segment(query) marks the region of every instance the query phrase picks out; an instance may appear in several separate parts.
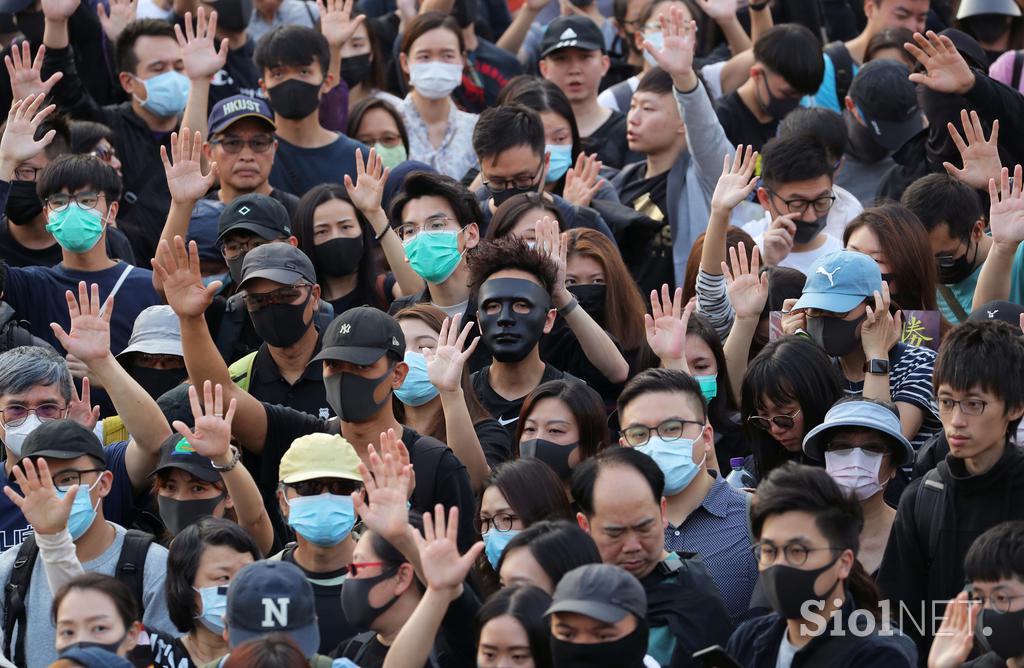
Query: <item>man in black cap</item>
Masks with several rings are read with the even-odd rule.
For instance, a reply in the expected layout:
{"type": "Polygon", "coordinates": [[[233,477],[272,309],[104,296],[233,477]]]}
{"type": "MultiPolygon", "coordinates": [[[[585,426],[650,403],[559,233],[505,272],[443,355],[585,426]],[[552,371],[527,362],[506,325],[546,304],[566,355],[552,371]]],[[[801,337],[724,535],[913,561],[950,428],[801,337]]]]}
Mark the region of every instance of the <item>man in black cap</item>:
{"type": "Polygon", "coordinates": [[[955,25],[975,38],[983,49],[990,63],[994,63],[1000,56],[1012,46],[1010,32],[1015,23],[1022,15],[1020,6],[1013,0],[964,0],[958,5],[955,25]]]}
{"type": "MultiPolygon", "coordinates": [[[[24,474],[21,478],[35,494],[44,494],[48,488],[60,500],[70,493],[76,494],[65,525],[83,570],[119,577],[127,584],[139,603],[143,621],[147,626],[172,635],[177,632],[169,618],[164,592],[167,549],[152,542],[152,537],[136,532],[128,533],[126,529],[105,519],[103,505],[112,490],[113,476],[106,468],[104,448],[91,431],[71,420],[62,419],[46,422],[31,432],[24,442],[19,464],[24,474]],[[130,572],[122,566],[123,551],[138,568],[130,572]],[[52,478],[52,487],[38,480],[36,467],[52,478]]],[[[18,618],[17,632],[5,640],[15,652],[11,658],[19,665],[48,665],[58,658],[53,641],[56,631],[50,612],[54,595],[47,584],[43,564],[34,540],[28,540],[17,550],[9,550],[0,557],[0,580],[6,593],[10,584],[15,583],[21,606],[7,592],[3,614],[18,618]],[[16,569],[15,561],[25,564],[16,569]]],[[[7,491],[9,498],[21,497],[12,491],[7,491]]]]}

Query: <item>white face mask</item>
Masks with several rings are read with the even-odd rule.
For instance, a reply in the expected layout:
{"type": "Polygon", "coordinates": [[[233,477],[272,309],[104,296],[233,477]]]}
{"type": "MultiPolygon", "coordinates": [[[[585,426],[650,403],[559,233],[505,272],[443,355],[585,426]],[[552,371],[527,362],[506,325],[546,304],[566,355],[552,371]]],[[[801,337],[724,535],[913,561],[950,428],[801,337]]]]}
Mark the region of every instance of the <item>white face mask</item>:
{"type": "Polygon", "coordinates": [[[866,500],[883,489],[885,484],[879,483],[879,473],[884,453],[871,452],[859,447],[849,449],[825,452],[826,469],[839,486],[849,493],[854,494],[859,501],[866,500]]]}
{"type": "Polygon", "coordinates": [[[410,80],[412,85],[420,94],[429,99],[435,100],[444,98],[450,95],[462,81],[463,63],[445,63],[437,61],[430,61],[423,63],[410,63],[410,80]]]}
{"type": "Polygon", "coordinates": [[[42,424],[34,412],[29,414],[23,422],[16,426],[5,426],[5,433],[4,442],[14,455],[20,457],[23,444],[27,436],[34,430],[42,424]]]}

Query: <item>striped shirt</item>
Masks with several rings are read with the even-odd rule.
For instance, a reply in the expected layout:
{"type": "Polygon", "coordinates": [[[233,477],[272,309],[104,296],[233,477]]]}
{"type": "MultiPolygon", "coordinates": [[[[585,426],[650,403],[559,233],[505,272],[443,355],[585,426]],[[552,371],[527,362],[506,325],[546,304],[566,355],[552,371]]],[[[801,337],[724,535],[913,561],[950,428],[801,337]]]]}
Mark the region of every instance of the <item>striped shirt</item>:
{"type": "Polygon", "coordinates": [[[696,288],[698,311],[707,318],[721,340],[725,341],[730,331],[735,318],[735,313],[727,295],[727,284],[724,274],[710,274],[701,267],[698,272],[695,288],[696,288]]]}

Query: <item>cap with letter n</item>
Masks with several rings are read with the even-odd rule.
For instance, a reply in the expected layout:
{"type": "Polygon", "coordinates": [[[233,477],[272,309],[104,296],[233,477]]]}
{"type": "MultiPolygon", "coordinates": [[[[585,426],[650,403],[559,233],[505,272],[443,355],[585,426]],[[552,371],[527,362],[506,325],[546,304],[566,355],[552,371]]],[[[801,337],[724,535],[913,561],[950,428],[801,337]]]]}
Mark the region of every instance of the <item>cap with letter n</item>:
{"type": "Polygon", "coordinates": [[[310,361],[321,361],[326,360],[341,361],[362,366],[372,365],[388,352],[392,352],[400,359],[404,357],[406,347],[404,335],[401,328],[393,317],[376,308],[365,306],[348,309],[332,321],[328,326],[323,336],[321,352],[310,361]]]}
{"type": "Polygon", "coordinates": [[[273,633],[283,633],[291,638],[309,659],[317,652],[320,640],[313,590],[302,570],[295,565],[286,561],[265,560],[248,564],[239,571],[229,586],[225,618],[227,623],[229,646],[233,648],[249,640],[273,633]]]}
{"type": "Polygon", "coordinates": [[[842,250],[823,255],[816,261],[807,277],[801,297],[792,309],[797,310],[811,308],[836,313],[846,313],[855,308],[876,291],[880,291],[882,282],[881,273],[875,260],[864,254],[854,251],[842,250]]]}
{"type": "Polygon", "coordinates": [[[604,37],[600,29],[590,18],[582,16],[569,16],[557,18],[549,23],[544,32],[541,45],[541,57],[544,58],[557,51],[569,48],[574,48],[586,51],[600,51],[604,53],[604,37]]]}
{"type": "Polygon", "coordinates": [[[555,613],[574,613],[587,616],[607,624],[615,624],[629,614],[635,615],[639,621],[647,617],[647,601],[644,588],[634,576],[619,567],[607,564],[586,564],[566,573],[558,583],[552,598],[552,603],[545,613],[545,617],[555,613]]]}

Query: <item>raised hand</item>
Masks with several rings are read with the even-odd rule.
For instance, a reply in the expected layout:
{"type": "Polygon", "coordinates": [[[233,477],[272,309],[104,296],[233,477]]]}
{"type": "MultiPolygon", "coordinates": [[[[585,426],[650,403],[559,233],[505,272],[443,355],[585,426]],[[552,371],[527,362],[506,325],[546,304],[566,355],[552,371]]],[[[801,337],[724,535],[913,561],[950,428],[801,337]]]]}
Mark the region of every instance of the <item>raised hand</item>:
{"type": "Polygon", "coordinates": [[[991,136],[986,140],[979,116],[975,110],[968,113],[965,108],[961,113],[961,121],[964,131],[963,138],[952,123],[947,123],[947,129],[960,154],[963,168],[956,168],[951,162],[944,162],[943,166],[949,174],[958,180],[976,189],[984,189],[990,179],[998,176],[1002,167],[998,151],[998,139],[999,123],[998,119],[993,122],[991,136]]]}
{"type": "Polygon", "coordinates": [[[90,289],[85,282],[81,280],[78,287],[78,299],[70,289],[65,294],[71,321],[71,330],[69,335],[58,323],[50,323],[50,327],[55,336],[68,353],[87,365],[110,354],[110,321],[114,299],[110,296],[101,306],[98,284],[92,284],[90,289]]]}
{"type": "Polygon", "coordinates": [[[974,646],[974,627],[982,607],[980,604],[969,600],[967,591],[958,594],[954,600],[947,605],[941,625],[933,640],[927,662],[928,668],[959,668],[966,660],[974,646]]]}
{"type": "Polygon", "coordinates": [[[437,503],[433,516],[429,513],[424,513],[424,535],[420,536],[418,532],[412,532],[419,551],[424,576],[427,582],[428,589],[449,594],[453,600],[460,594],[464,580],[484,547],[483,542],[477,542],[463,556],[459,555],[456,541],[458,524],[459,510],[455,505],[449,510],[447,526],[445,520],[444,507],[437,503]]]}
{"type": "Polygon", "coordinates": [[[762,312],[768,296],[768,274],[760,272],[760,251],[755,245],[748,266],[745,245],[742,241],[738,245],[729,249],[731,264],[722,262],[722,271],[727,283],[727,296],[738,318],[754,319],[759,317],[762,312]]]}
{"type": "Polygon", "coordinates": [[[0,143],[0,179],[10,181],[19,165],[35,156],[51,143],[56,134],[56,130],[50,130],[38,141],[34,137],[39,125],[57,108],[54,104],[37,111],[45,97],[42,93],[29,98],[18,100],[12,104],[0,143]]]}
{"type": "Polygon", "coordinates": [[[46,19],[53,21],[63,21],[69,19],[77,9],[81,0],[41,0],[41,9],[46,19]]]}
{"type": "Polygon", "coordinates": [[[189,399],[194,421],[194,429],[190,429],[183,421],[175,420],[172,426],[199,455],[209,458],[215,465],[224,466],[230,463],[231,424],[236,410],[236,400],[232,398],[225,414],[223,402],[223,386],[218,383],[214,388],[210,380],[206,380],[203,387],[204,397],[203,407],[199,405],[197,390],[194,386],[189,386],[189,399]]]}
{"type": "Polygon", "coordinates": [[[137,12],[137,0],[109,0],[110,7],[109,14],[102,2],[97,3],[97,11],[101,25],[111,43],[115,42],[128,24],[136,20],[137,12]]]}
{"type": "Polygon", "coordinates": [[[681,287],[675,290],[674,296],[670,296],[668,284],[663,284],[660,301],[657,290],[652,290],[650,295],[651,307],[651,314],[644,314],[647,341],[652,350],[664,364],[673,363],[676,367],[688,371],[685,359],[686,337],[688,322],[695,306],[694,300],[684,306],[681,287]]]}
{"type": "Polygon", "coordinates": [[[384,186],[390,173],[389,169],[385,168],[375,149],[371,148],[364,166],[361,149],[356,148],[356,160],[357,178],[354,185],[348,173],[344,177],[344,184],[347,192],[354,205],[365,214],[380,209],[384,186]]]}
{"type": "Polygon", "coordinates": [[[563,238],[560,231],[558,221],[549,216],[545,216],[535,224],[536,249],[549,257],[556,267],[557,272],[552,297],[553,304],[557,308],[562,308],[572,301],[573,296],[565,286],[565,280],[567,269],[567,254],[568,248],[567,239],[563,238]]]}
{"type": "Polygon", "coordinates": [[[889,350],[899,341],[902,331],[902,319],[900,311],[894,315],[890,313],[890,292],[886,281],[882,281],[882,290],[874,292],[874,308],[867,306],[865,319],[861,331],[861,343],[867,359],[888,359],[889,350]]]}
{"type": "Polygon", "coordinates": [[[358,26],[362,24],[366,17],[363,13],[352,18],[352,11],[355,5],[355,0],[316,0],[320,13],[320,30],[331,48],[339,49],[350,40],[358,26]]]}
{"type": "Polygon", "coordinates": [[[451,393],[460,390],[464,366],[475,350],[479,341],[479,337],[474,338],[468,347],[464,345],[473,326],[471,321],[460,330],[462,314],[458,314],[450,320],[446,317],[442,324],[436,349],[432,351],[428,348],[420,349],[426,360],[428,375],[431,382],[441,393],[451,393]]]}
{"type": "Polygon", "coordinates": [[[957,50],[950,38],[944,35],[940,36],[931,30],[924,35],[917,33],[913,34],[914,43],[905,43],[904,48],[925,67],[927,73],[914,73],[909,76],[910,82],[923,85],[938,92],[963,94],[969,91],[974,84],[976,78],[967,63],[957,50]]]}
{"type": "Polygon", "coordinates": [[[764,258],[766,266],[777,266],[791,253],[794,243],[794,236],[796,232],[796,224],[793,219],[801,215],[789,213],[781,216],[772,221],[763,236],[764,258]]]}
{"type": "Polygon", "coordinates": [[[577,159],[576,165],[567,171],[565,185],[563,192],[563,198],[573,204],[582,207],[588,207],[605,180],[599,176],[603,163],[598,159],[596,154],[588,155],[581,152],[577,159]]]}
{"type": "Polygon", "coordinates": [[[61,499],[58,495],[45,459],[38,458],[38,471],[30,458],[25,458],[12,468],[13,475],[22,493],[18,493],[9,485],[4,485],[4,492],[11,502],[19,508],[36,533],[47,535],[58,533],[66,527],[74,500],[78,493],[88,494],[88,489],[77,485],[72,486],[61,499]]]}
{"type": "Polygon", "coordinates": [[[723,169],[711,199],[711,211],[729,212],[746,199],[754,189],[758,179],[753,173],[758,159],[758,153],[749,145],[744,147],[738,144],[730,165],[730,155],[725,155],[723,162],[723,169]]]}
{"type": "Polygon", "coordinates": [[[205,8],[201,4],[197,11],[195,27],[193,27],[191,12],[186,12],[184,23],[184,34],[180,25],[175,25],[174,30],[180,49],[186,75],[192,80],[202,80],[213,76],[225,66],[228,50],[228,38],[222,38],[219,51],[216,47],[215,40],[217,17],[216,11],[211,11],[207,21],[205,8]]]}
{"type": "Polygon", "coordinates": [[[784,333],[790,335],[795,334],[801,330],[806,331],[807,327],[807,318],[805,310],[792,311],[799,299],[791,298],[783,301],[782,316],[782,329],[784,333]]]}
{"type": "Polygon", "coordinates": [[[738,4],[737,0],[697,0],[699,7],[710,17],[717,23],[735,17],[737,12],[738,4]]]}
{"type": "MultiPolygon", "coordinates": [[[[370,466],[360,463],[359,471],[363,480],[366,500],[361,492],[357,492],[352,495],[354,507],[366,527],[390,542],[404,534],[409,526],[407,501],[412,491],[414,480],[412,465],[404,464],[390,452],[380,455],[371,443],[368,449],[370,466]]],[[[393,429],[380,434],[381,444],[388,443],[388,447],[382,446],[382,450],[390,450],[397,439],[393,429]]]]}
{"type": "Polygon", "coordinates": [[[172,133],[170,142],[173,165],[168,156],[166,146],[160,146],[160,156],[164,166],[167,183],[173,202],[192,204],[202,198],[216,182],[217,166],[216,162],[210,163],[208,174],[203,174],[201,161],[203,144],[201,133],[197,131],[192,135],[188,127],[182,127],[180,133],[172,133]]]}
{"type": "Polygon", "coordinates": [[[10,79],[13,100],[18,100],[41,94],[48,94],[55,84],[60,81],[63,76],[63,72],[55,72],[44,82],[41,77],[41,71],[45,53],[45,46],[40,45],[34,61],[31,56],[30,44],[27,40],[22,42],[20,50],[17,45],[12,46],[10,55],[5,56],[4,60],[10,79]]]}
{"type": "Polygon", "coordinates": [[[1024,240],[1024,197],[1022,197],[1022,174],[1021,165],[1014,166],[1014,178],[1012,188],[1009,183],[1008,168],[1002,168],[1000,174],[1001,185],[997,193],[995,179],[989,179],[989,191],[991,203],[989,222],[993,240],[998,244],[1015,246],[1024,240]]]}
{"type": "Polygon", "coordinates": [[[68,405],[67,418],[74,421],[83,426],[90,431],[94,430],[99,419],[100,406],[91,406],[90,382],[87,376],[81,379],[82,385],[82,392],[80,397],[73,382],[71,386],[71,400],[68,405]]]}
{"type": "Polygon", "coordinates": [[[197,244],[194,240],[190,242],[187,249],[181,236],[174,236],[173,247],[165,240],[160,241],[155,258],[152,263],[154,273],[163,286],[167,302],[179,317],[201,317],[222,285],[222,281],[213,281],[209,286],[204,286],[200,270],[200,263],[197,244]]]}
{"type": "Polygon", "coordinates": [[[695,21],[686,21],[680,7],[672,7],[669,16],[662,14],[660,21],[664,42],[662,50],[656,50],[650,42],[644,41],[643,49],[652,56],[660,67],[672,76],[674,85],[682,92],[687,92],[693,89],[697,80],[693,68],[693,64],[697,27],[695,21]]]}

